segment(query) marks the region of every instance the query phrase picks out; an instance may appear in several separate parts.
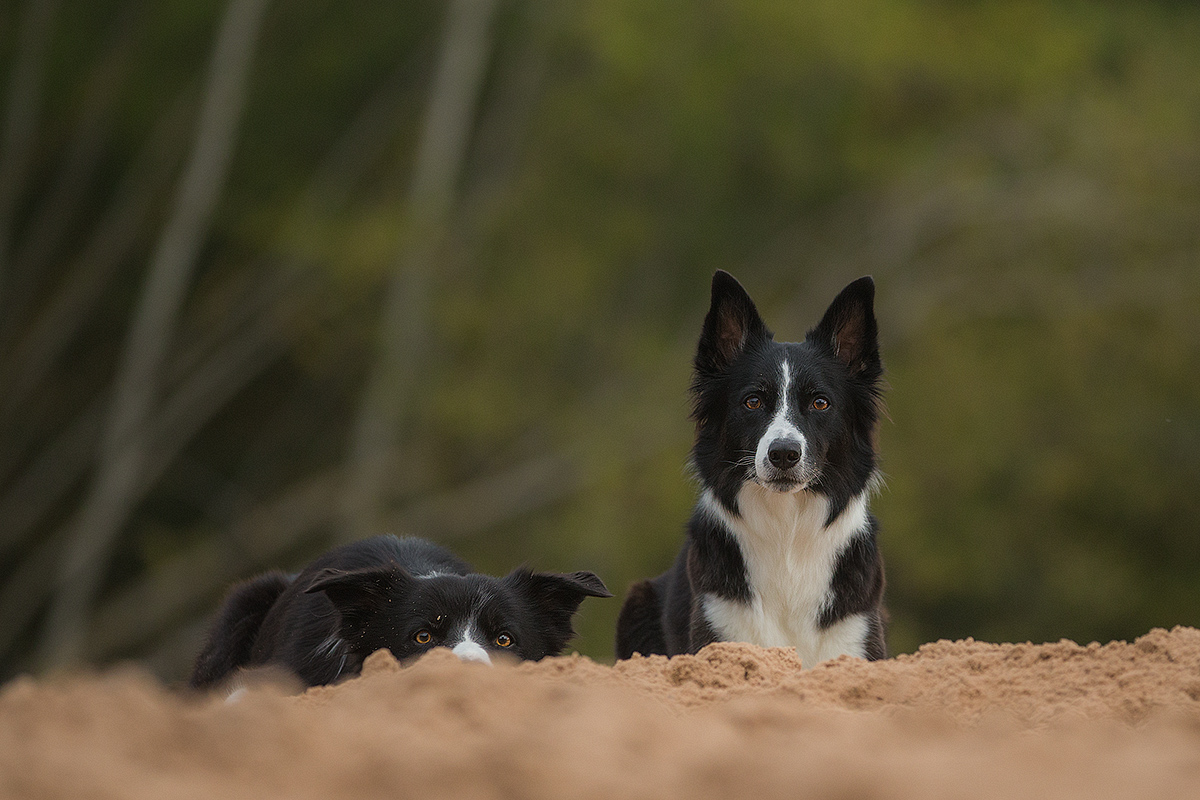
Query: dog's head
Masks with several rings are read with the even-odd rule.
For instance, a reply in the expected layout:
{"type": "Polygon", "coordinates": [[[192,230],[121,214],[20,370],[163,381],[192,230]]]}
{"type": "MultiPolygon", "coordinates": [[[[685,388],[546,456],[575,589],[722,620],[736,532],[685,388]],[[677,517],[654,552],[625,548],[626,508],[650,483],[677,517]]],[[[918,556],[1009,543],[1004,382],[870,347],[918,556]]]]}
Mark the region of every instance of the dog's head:
{"type": "Polygon", "coordinates": [[[573,636],[572,618],[585,597],[611,597],[603,582],[591,571],[566,574],[538,573],[522,568],[501,579],[479,574],[457,575],[437,574],[414,576],[395,563],[384,566],[350,570],[328,568],[318,572],[304,591],[310,593],[323,592],[341,616],[341,636],[351,651],[362,656],[386,647],[400,660],[417,656],[435,647],[449,647],[462,659],[491,663],[492,655],[503,654],[526,660],[538,660],[549,655],[558,655],[573,636]]]}
{"type": "Polygon", "coordinates": [[[748,294],[732,275],[719,270],[713,278],[711,303],[697,348],[692,390],[697,437],[692,459],[701,479],[729,509],[737,511],[737,494],[748,480],[781,494],[809,490],[828,496],[835,511],[866,487],[876,467],[874,435],[880,409],[882,367],[878,350],[876,321],[873,310],[874,284],[868,276],[850,283],[834,300],[817,326],[799,343],[776,343],[748,294]]]}

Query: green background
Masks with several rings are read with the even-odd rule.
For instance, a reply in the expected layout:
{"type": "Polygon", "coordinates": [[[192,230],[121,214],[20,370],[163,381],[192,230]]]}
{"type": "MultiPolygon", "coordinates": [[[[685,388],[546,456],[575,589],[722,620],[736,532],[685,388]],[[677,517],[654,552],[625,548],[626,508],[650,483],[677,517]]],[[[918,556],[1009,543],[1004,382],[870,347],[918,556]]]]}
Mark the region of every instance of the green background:
{"type": "MultiPolygon", "coordinates": [[[[598,659],[612,658],[612,627],[626,586],[669,566],[697,490],[687,472],[689,364],[715,268],[737,275],[781,340],[800,339],[843,284],[865,273],[875,276],[889,411],[880,431],[885,487],[875,502],[887,572],[893,653],[939,638],[1105,641],[1200,619],[1200,5],[1182,2],[1000,2],[932,0],[661,2],[502,2],[446,238],[428,261],[427,346],[404,413],[404,457],[388,505],[416,533],[444,541],[486,572],[516,567],[597,571],[619,598],[584,602],[577,649],[598,659]],[[557,465],[525,504],[460,536],[427,499],[455,496],[455,488],[545,457],[557,465]]],[[[303,262],[309,284],[280,356],[228,401],[172,461],[123,527],[98,603],[138,597],[138,613],[155,606],[154,578],[169,565],[210,569],[190,552],[231,560],[231,578],[270,566],[297,567],[334,541],[328,523],[297,532],[266,559],[242,558],[239,521],[340,463],[374,350],[383,286],[405,242],[406,194],[446,12],[440,2],[278,0],[268,9],[234,157],[177,334],[176,353],[224,319],[269,265],[303,262]],[[341,204],[299,227],[288,221],[316,168],[361,109],[381,93],[388,101],[381,142],[341,204]]],[[[65,0],[56,20],[31,171],[14,216],[13,248],[31,236],[79,131],[89,84],[106,58],[119,59],[96,154],[70,224],[36,272],[6,274],[0,304],[0,366],[54,296],[151,131],[180,102],[191,121],[223,4],[201,0],[65,0]]],[[[162,199],[52,370],[0,420],[0,491],[20,506],[22,472],[111,382],[123,336],[168,204],[162,199]]],[[[93,663],[139,658],[170,680],[182,675],[222,589],[208,586],[145,625],[125,611],[132,634],[90,653],[93,663]]],[[[89,485],[86,471],[0,557],[0,592],[69,515],[89,485]]],[[[43,604],[0,651],[0,677],[35,668],[43,604]]],[[[24,2],[0,6],[0,78],[9,79],[24,2]]],[[[185,153],[190,121],[174,136],[185,153]]]]}

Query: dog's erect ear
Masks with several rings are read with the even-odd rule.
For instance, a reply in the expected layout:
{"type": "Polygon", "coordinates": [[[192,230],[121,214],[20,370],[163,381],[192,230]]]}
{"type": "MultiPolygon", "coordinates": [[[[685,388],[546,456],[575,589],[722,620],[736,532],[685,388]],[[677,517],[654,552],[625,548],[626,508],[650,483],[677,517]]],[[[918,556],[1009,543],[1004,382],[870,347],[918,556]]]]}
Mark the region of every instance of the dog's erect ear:
{"type": "Polygon", "coordinates": [[[705,318],[695,360],[695,366],[698,372],[705,374],[714,374],[723,371],[745,348],[748,342],[756,338],[771,338],[772,334],[766,327],[749,295],[737,280],[727,272],[719,270],[713,275],[710,308],[705,318]]]}
{"type": "Polygon", "coordinates": [[[808,335],[808,339],[831,349],[834,353],[850,370],[852,374],[856,374],[871,366],[878,367],[877,325],[873,309],[875,287],[872,278],[868,276],[854,281],[844,288],[832,302],[821,321],[808,335]]]}
{"type": "Polygon", "coordinates": [[[407,590],[413,579],[403,568],[397,565],[349,570],[327,568],[319,571],[304,590],[307,593],[324,592],[341,614],[345,635],[355,635],[361,633],[372,613],[385,606],[407,590]]]}
{"type": "Polygon", "coordinates": [[[539,617],[541,632],[545,639],[547,655],[557,655],[574,635],[571,619],[586,596],[608,598],[613,596],[598,576],[591,572],[583,571],[563,574],[555,573],[535,573],[526,568],[521,568],[509,574],[504,580],[530,604],[539,617]]]}

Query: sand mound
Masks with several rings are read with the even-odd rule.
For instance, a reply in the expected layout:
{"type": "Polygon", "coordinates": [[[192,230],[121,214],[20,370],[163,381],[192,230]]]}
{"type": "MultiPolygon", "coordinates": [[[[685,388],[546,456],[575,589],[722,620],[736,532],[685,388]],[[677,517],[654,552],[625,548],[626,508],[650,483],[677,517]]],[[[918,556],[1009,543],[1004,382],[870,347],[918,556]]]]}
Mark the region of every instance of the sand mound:
{"type": "Polygon", "coordinates": [[[717,644],[692,657],[634,659],[609,668],[577,656],[495,668],[462,663],[441,650],[403,669],[385,652],[372,655],[361,678],[289,697],[271,689],[252,689],[236,703],[182,697],[135,673],[12,682],[0,694],[0,795],[7,797],[173,798],[566,797],[888,797],[1200,797],[1200,630],[1155,630],[1131,644],[994,645],[970,641],[927,645],[916,654],[874,664],[844,658],[801,673],[794,652],[717,644]]]}

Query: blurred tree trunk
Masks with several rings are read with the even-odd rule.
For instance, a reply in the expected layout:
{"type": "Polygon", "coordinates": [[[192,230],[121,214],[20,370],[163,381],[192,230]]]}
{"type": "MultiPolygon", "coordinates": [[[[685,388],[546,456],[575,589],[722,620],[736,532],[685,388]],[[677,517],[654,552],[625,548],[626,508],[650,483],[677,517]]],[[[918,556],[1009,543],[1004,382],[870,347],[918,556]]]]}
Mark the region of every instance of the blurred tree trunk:
{"type": "Polygon", "coordinates": [[[82,655],[88,618],[116,540],[138,496],[137,488],[150,459],[148,426],[160,387],[160,370],[220,191],[224,183],[244,103],[252,58],[267,0],[231,0],[221,23],[209,68],[204,102],[187,171],[182,178],[172,213],[153,257],[116,372],[94,475],[68,537],[40,647],[40,659],[48,666],[76,663],[82,655]]]}
{"type": "Polygon", "coordinates": [[[0,449],[0,484],[5,487],[0,499],[0,518],[6,522],[0,534],[0,560],[13,559],[13,552],[21,552],[20,562],[0,588],[0,607],[6,610],[0,622],[0,654],[4,653],[46,602],[64,533],[60,531],[33,544],[30,540],[85,474],[94,457],[104,419],[102,398],[98,397],[52,438],[43,442],[37,452],[10,481],[10,474],[26,452],[27,438],[37,433],[14,420],[65,350],[76,340],[80,329],[93,314],[107,284],[131,254],[148,223],[154,205],[162,201],[185,148],[186,124],[193,104],[189,90],[157,124],[101,214],[79,256],[75,258],[57,290],[0,367],[0,418],[9,422],[0,449]]]}
{"type": "Polygon", "coordinates": [[[42,89],[48,45],[52,35],[54,18],[60,5],[60,0],[29,0],[20,28],[14,64],[11,70],[0,151],[0,303],[5,302],[5,279],[9,269],[9,257],[15,212],[24,188],[34,142],[34,135],[41,109],[42,89]]]}
{"type": "MultiPolygon", "coordinates": [[[[72,345],[104,297],[104,289],[130,257],[149,225],[156,206],[162,203],[185,149],[186,125],[194,103],[189,90],[156,125],[97,220],[87,240],[36,317],[23,326],[22,333],[0,366],[0,420],[7,422],[0,444],[0,485],[6,484],[15,463],[22,461],[35,430],[15,423],[20,408],[29,402],[68,347],[72,345]]],[[[5,539],[14,538],[11,528],[0,539],[0,553],[5,539]]]]}
{"type": "MultiPolygon", "coordinates": [[[[256,293],[226,316],[221,325],[205,331],[204,339],[161,370],[164,383],[175,383],[144,424],[144,458],[140,474],[125,498],[126,516],[142,500],[198,433],[233,397],[286,351],[288,340],[284,329],[294,324],[304,293],[296,291],[296,276],[285,269],[270,274],[256,293]]],[[[17,535],[26,536],[51,513],[53,502],[68,490],[86,466],[100,432],[101,408],[90,407],[43,452],[0,501],[0,519],[9,518],[13,525],[0,536],[0,553],[20,542],[17,535]]],[[[75,528],[69,524],[34,543],[30,542],[20,565],[0,589],[0,606],[6,610],[0,625],[0,655],[43,605],[52,587],[53,560],[75,528]]]]}
{"type": "Polygon", "coordinates": [[[5,255],[8,274],[5,290],[5,313],[0,322],[0,340],[7,346],[25,320],[43,282],[58,277],[57,255],[83,206],[87,190],[93,181],[110,133],[120,86],[130,67],[130,54],[135,35],[140,29],[140,1],[125,5],[112,24],[108,38],[87,79],[74,132],[52,181],[41,194],[25,225],[20,242],[12,241],[12,252],[5,255]]]}
{"type": "Polygon", "coordinates": [[[400,251],[387,284],[379,326],[377,350],[352,433],[342,500],[341,537],[345,540],[360,538],[381,531],[386,485],[402,443],[405,418],[409,418],[429,334],[428,316],[432,292],[433,263],[444,236],[458,181],[462,171],[482,85],[494,43],[492,24],[498,0],[451,0],[439,62],[415,158],[414,171],[406,201],[404,225],[400,251]]]}
{"type": "MultiPolygon", "coordinates": [[[[316,294],[308,267],[298,258],[282,265],[258,264],[251,273],[267,272],[265,279],[216,325],[205,328],[203,338],[180,350],[162,370],[162,383],[172,387],[146,426],[154,435],[149,448],[153,455],[129,504],[137,503],[189,442],[192,435],[219,411],[227,400],[281,353],[287,330],[316,294]]],[[[89,407],[27,466],[0,499],[0,518],[12,523],[0,532],[0,558],[19,545],[28,548],[0,590],[0,655],[9,649],[47,600],[57,555],[67,532],[60,529],[35,544],[27,540],[84,472],[99,439],[102,409],[89,407]]],[[[175,161],[177,137],[187,104],[179,103],[157,127],[94,233],[95,246],[89,245],[49,308],[40,316],[27,348],[17,350],[27,355],[0,374],[24,377],[19,386],[34,387],[57,352],[77,335],[78,318],[87,316],[85,303],[95,295],[96,280],[111,271],[114,241],[124,241],[143,219],[145,207],[159,197],[160,172],[175,161]],[[113,231],[126,231],[114,240],[113,231]]],[[[326,155],[280,231],[280,250],[286,250],[299,231],[308,231],[353,199],[353,188],[383,159],[393,139],[412,65],[404,65],[371,98],[326,155]]],[[[219,588],[247,565],[225,552],[227,562],[206,575],[219,588]]],[[[237,542],[236,553],[256,552],[256,541],[246,541],[246,525],[236,525],[227,538],[237,542]]],[[[303,529],[286,528],[290,540],[279,542],[284,551],[312,528],[296,524],[303,529]]],[[[85,652],[88,658],[112,654],[94,644],[94,629],[85,652]]],[[[327,509],[337,509],[335,491],[322,502],[327,509]]],[[[145,578],[156,585],[161,583],[160,569],[145,578]]],[[[320,527],[326,517],[308,512],[320,527]]],[[[106,624],[93,616],[93,626],[106,624]]]]}

